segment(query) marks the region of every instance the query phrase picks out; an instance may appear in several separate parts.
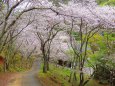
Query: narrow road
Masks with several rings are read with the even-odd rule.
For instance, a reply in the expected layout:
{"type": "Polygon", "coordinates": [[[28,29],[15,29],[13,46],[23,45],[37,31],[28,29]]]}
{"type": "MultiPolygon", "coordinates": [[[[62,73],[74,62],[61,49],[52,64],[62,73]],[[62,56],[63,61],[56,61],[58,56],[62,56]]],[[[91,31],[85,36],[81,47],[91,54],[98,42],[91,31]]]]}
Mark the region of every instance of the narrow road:
{"type": "Polygon", "coordinates": [[[37,77],[37,74],[40,67],[40,64],[38,60],[36,60],[33,65],[32,69],[30,71],[23,73],[22,73],[15,78],[10,81],[8,85],[9,86],[42,86],[39,81],[37,77]]]}

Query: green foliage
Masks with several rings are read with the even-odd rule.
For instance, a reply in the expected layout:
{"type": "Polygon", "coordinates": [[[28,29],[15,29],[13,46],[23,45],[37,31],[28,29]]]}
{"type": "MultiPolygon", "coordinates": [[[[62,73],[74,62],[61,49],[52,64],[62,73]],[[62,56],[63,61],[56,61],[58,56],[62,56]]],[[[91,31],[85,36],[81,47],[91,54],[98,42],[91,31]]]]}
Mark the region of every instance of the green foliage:
{"type": "Polygon", "coordinates": [[[98,79],[99,81],[100,79],[100,83],[107,84],[107,83],[109,80],[110,74],[110,70],[111,70],[115,69],[115,58],[112,58],[115,56],[111,55],[114,53],[115,48],[113,47],[114,45],[115,37],[115,33],[110,33],[104,32],[103,36],[102,36],[99,34],[94,35],[90,40],[89,43],[90,41],[90,45],[96,44],[99,49],[99,50],[93,53],[88,54],[89,60],[88,58],[88,63],[87,65],[91,67],[92,67],[92,64],[95,71],[94,78],[98,79]]]}
{"type": "MultiPolygon", "coordinates": [[[[0,11],[4,9],[5,7],[5,6],[2,0],[0,0],[0,11]]],[[[0,33],[0,35],[1,35],[1,34],[0,33]]]]}
{"type": "Polygon", "coordinates": [[[105,36],[103,36],[99,34],[95,34],[89,41],[91,48],[92,49],[95,51],[95,50],[106,53],[106,55],[108,51],[109,51],[111,50],[107,47],[113,47],[114,46],[115,36],[114,38],[115,34],[113,33],[109,34],[105,32],[104,35],[105,36]],[[96,49],[97,48],[99,49],[96,49]]]}
{"type": "Polygon", "coordinates": [[[115,6],[115,0],[97,0],[97,3],[102,6],[108,5],[113,6],[115,6]]]}
{"type": "Polygon", "coordinates": [[[56,81],[59,82],[64,86],[71,86],[69,82],[68,81],[69,76],[70,74],[70,70],[62,67],[56,67],[56,65],[52,64],[50,64],[50,71],[48,71],[48,72],[44,74],[42,71],[42,69],[43,65],[42,64],[40,69],[41,69],[39,72],[39,77],[46,77],[55,78],[56,81]]]}
{"type": "MultiPolygon", "coordinates": [[[[9,57],[7,57],[8,68],[7,71],[13,72],[17,72],[29,70],[32,66],[34,59],[33,57],[32,57],[28,59],[27,60],[25,56],[23,59],[21,55],[18,51],[14,57],[12,57],[13,53],[14,52],[10,52],[10,54],[5,48],[5,52],[4,50],[0,55],[4,57],[8,55],[5,54],[9,53],[9,57]]],[[[0,72],[4,71],[3,70],[3,66],[1,64],[0,68],[0,72]]]]}
{"type": "MultiPolygon", "coordinates": [[[[42,63],[40,70],[38,74],[38,77],[43,77],[45,80],[47,76],[48,79],[48,76],[50,80],[53,76],[54,78],[54,79],[60,82],[61,84],[62,82],[61,86],[72,86],[72,84],[68,82],[71,71],[67,68],[64,68],[60,66],[60,67],[55,66],[57,65],[51,64],[50,65],[50,71],[46,72],[48,73],[43,73],[42,70],[43,65],[42,63]]],[[[88,86],[105,86],[100,84],[96,81],[97,80],[92,79],[85,85],[88,86]]],[[[76,83],[80,82],[79,81],[79,75],[77,74],[76,73],[77,79],[76,83]]],[[[89,78],[87,77],[89,76],[85,75],[85,79],[89,78]]]]}
{"type": "Polygon", "coordinates": [[[3,65],[0,65],[0,71],[3,72],[3,65]]]}
{"type": "MultiPolygon", "coordinates": [[[[110,69],[107,64],[108,64],[108,61],[107,58],[104,57],[103,58],[97,60],[97,63],[96,63],[96,70],[95,70],[94,78],[98,79],[100,82],[103,82],[103,79],[104,81],[106,80],[108,82],[110,77],[110,69]]],[[[110,62],[109,64],[111,64],[110,62]]],[[[105,83],[105,84],[107,84],[105,83]]],[[[103,83],[104,84],[104,83],[103,83]]]]}
{"type": "Polygon", "coordinates": [[[71,34],[74,38],[75,37],[76,40],[79,41],[80,41],[80,37],[78,32],[71,32],[71,34]]]}
{"type": "Polygon", "coordinates": [[[96,52],[95,54],[90,54],[88,55],[89,59],[88,57],[88,63],[86,64],[88,67],[92,67],[92,65],[96,65],[101,62],[98,61],[104,57],[104,53],[100,52],[96,52]]]}
{"type": "Polygon", "coordinates": [[[54,5],[59,6],[60,6],[60,2],[61,3],[67,4],[70,0],[48,0],[52,2],[53,2],[54,5]]]}
{"type": "Polygon", "coordinates": [[[109,1],[110,0],[96,0],[99,5],[103,5],[105,3],[109,1]]]}
{"type": "Polygon", "coordinates": [[[103,36],[97,33],[98,34],[96,34],[88,41],[91,42],[97,42],[103,39],[103,36]]]}
{"type": "Polygon", "coordinates": [[[110,41],[115,41],[115,33],[109,33],[111,34],[107,33],[104,33],[104,38],[106,39],[108,36],[109,40],[110,41]]]}
{"type": "Polygon", "coordinates": [[[66,51],[66,54],[69,56],[73,57],[75,53],[74,53],[73,49],[70,49],[66,51]]]}

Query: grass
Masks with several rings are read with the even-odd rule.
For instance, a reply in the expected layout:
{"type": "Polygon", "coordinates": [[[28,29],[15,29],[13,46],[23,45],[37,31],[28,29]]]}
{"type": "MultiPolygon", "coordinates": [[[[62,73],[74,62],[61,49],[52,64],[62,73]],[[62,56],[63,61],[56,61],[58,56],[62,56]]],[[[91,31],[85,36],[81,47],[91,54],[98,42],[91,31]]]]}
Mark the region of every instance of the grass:
{"type": "Polygon", "coordinates": [[[70,73],[70,70],[66,69],[62,67],[56,67],[55,65],[51,64],[50,65],[50,71],[48,71],[48,72],[44,74],[42,71],[42,67],[41,65],[41,70],[39,72],[39,78],[43,80],[44,80],[46,81],[42,83],[47,83],[47,85],[47,86],[71,86],[71,84],[67,81],[69,77],[70,73]],[[48,82],[52,83],[48,85],[48,83],[46,82],[48,82]],[[51,81],[49,81],[49,80],[50,80],[51,81]],[[56,85],[53,85],[54,84],[56,85]],[[48,81],[47,81],[47,80],[48,80],[48,81]]]}
{"type": "MultiPolygon", "coordinates": [[[[8,72],[24,72],[30,70],[34,61],[34,58],[24,59],[26,58],[22,59],[24,60],[20,59],[13,61],[15,62],[9,61],[9,67],[7,71],[8,72]]],[[[0,64],[0,72],[4,72],[4,64],[0,64]]]]}
{"type": "MultiPolygon", "coordinates": [[[[38,77],[43,84],[43,86],[72,86],[72,84],[68,82],[69,78],[71,72],[70,69],[62,67],[56,67],[56,65],[52,64],[50,64],[50,71],[46,72],[48,73],[43,73],[42,70],[43,65],[42,65],[40,70],[38,74],[38,77]]],[[[102,85],[97,82],[99,81],[97,81],[93,79],[89,81],[86,86],[109,86],[107,85],[102,85]]],[[[79,76],[77,73],[76,77],[77,75],[77,80],[78,80],[79,80],[79,76]]],[[[87,76],[86,74],[85,78],[86,80],[87,76]]],[[[79,81],[76,81],[78,82],[79,82],[79,81]]]]}

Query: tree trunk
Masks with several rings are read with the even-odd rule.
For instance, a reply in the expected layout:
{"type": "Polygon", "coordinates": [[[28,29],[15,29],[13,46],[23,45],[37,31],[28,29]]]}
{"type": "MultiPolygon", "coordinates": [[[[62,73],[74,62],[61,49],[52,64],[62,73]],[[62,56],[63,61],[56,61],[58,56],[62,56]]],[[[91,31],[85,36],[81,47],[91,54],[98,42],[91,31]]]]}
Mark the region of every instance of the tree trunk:
{"type": "Polygon", "coordinates": [[[83,68],[81,68],[80,71],[80,81],[79,86],[84,86],[84,79],[83,68]]]}
{"type": "Polygon", "coordinates": [[[49,72],[49,62],[45,56],[44,60],[43,73],[47,73],[48,70],[49,72]]]}
{"type": "Polygon", "coordinates": [[[47,71],[49,71],[49,61],[47,61],[47,71]]]}
{"type": "Polygon", "coordinates": [[[4,62],[4,67],[3,68],[5,73],[6,71],[6,62],[4,62]]]}
{"type": "Polygon", "coordinates": [[[3,67],[4,71],[5,73],[7,69],[7,67],[6,69],[7,63],[7,61],[5,57],[4,64],[4,69],[3,67]]]}
{"type": "Polygon", "coordinates": [[[44,60],[43,72],[43,73],[47,73],[47,62],[44,60]]]}
{"type": "Polygon", "coordinates": [[[71,84],[72,80],[72,73],[74,72],[71,72],[70,75],[68,82],[70,82],[71,84]]]}
{"type": "Polygon", "coordinates": [[[75,65],[73,61],[73,64],[71,65],[72,69],[71,67],[72,70],[69,78],[69,82],[73,83],[72,84],[72,86],[76,86],[77,85],[77,81],[76,72],[76,63],[75,65]]]}
{"type": "Polygon", "coordinates": [[[6,63],[6,70],[9,70],[9,63],[6,63]]]}

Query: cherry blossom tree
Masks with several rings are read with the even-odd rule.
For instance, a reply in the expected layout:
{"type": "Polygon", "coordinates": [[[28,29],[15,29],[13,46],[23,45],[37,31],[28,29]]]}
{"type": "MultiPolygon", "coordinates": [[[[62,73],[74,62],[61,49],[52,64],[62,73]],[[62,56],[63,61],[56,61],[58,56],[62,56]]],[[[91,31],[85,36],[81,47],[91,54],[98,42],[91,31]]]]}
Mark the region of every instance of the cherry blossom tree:
{"type": "MultiPolygon", "coordinates": [[[[98,6],[94,0],[89,0],[91,1],[85,0],[75,0],[68,2],[68,4],[59,3],[60,5],[61,6],[56,6],[47,0],[30,0],[32,1],[24,0],[18,0],[12,4],[8,4],[10,3],[8,2],[5,4],[7,5],[5,9],[6,10],[0,11],[2,13],[0,16],[1,20],[0,21],[0,52],[2,51],[4,47],[7,43],[12,44],[12,39],[16,38],[21,32],[23,32],[20,36],[19,40],[24,40],[24,44],[21,46],[26,46],[25,42],[29,42],[31,46],[32,48],[33,46],[32,53],[35,48],[36,45],[37,47],[37,42],[40,46],[41,52],[43,56],[44,65],[43,70],[43,72],[47,72],[49,69],[49,62],[51,51],[51,46],[54,38],[57,36],[58,32],[62,30],[69,35],[71,48],[73,49],[75,55],[73,59],[73,63],[73,67],[74,75],[76,75],[76,68],[77,64],[74,64],[78,62],[79,73],[80,81],[79,86],[85,86],[90,79],[91,79],[92,75],[85,82],[84,77],[84,73],[83,69],[85,65],[85,62],[87,62],[87,55],[89,40],[94,34],[100,31],[108,29],[108,30],[113,29],[115,28],[115,7],[106,6],[102,7],[98,6]],[[18,23],[23,21],[24,23],[24,28],[20,30],[16,30],[17,24],[18,23]],[[73,35],[72,37],[72,32],[77,32],[80,38],[80,42],[76,41],[75,37],[73,35]],[[23,37],[24,33],[31,33],[31,36],[24,36],[23,37]],[[31,24],[30,31],[24,29],[31,24]],[[25,16],[31,15],[29,18],[25,18],[25,16]],[[12,38],[7,38],[13,33],[15,33],[10,37],[12,38]],[[33,38],[32,42],[35,41],[35,43],[30,43],[33,38]],[[18,33],[14,32],[15,29],[18,33]],[[20,6],[23,5],[23,7],[20,6]]],[[[26,49],[25,48],[22,52],[26,51],[26,49]]],[[[21,26],[17,27],[21,29],[21,26]]],[[[27,48],[28,51],[31,50],[27,48]]],[[[76,80],[76,77],[73,78],[76,80]]]]}
{"type": "Polygon", "coordinates": [[[50,14],[49,12],[49,16],[47,15],[45,19],[42,20],[42,22],[41,21],[37,21],[36,24],[38,24],[33,26],[36,28],[36,33],[35,33],[37,37],[40,42],[41,47],[40,48],[42,52],[44,64],[43,71],[45,74],[49,69],[49,61],[51,52],[51,48],[52,42],[55,37],[58,33],[59,32],[62,30],[62,26],[61,28],[60,25],[61,20],[59,16],[56,17],[55,15],[53,18],[52,13],[50,14]],[[45,25],[40,27],[40,23],[42,23],[45,25]]]}
{"type": "MultiPolygon", "coordinates": [[[[6,53],[5,56],[5,60],[6,58],[5,65],[6,63],[5,68],[9,66],[6,64],[9,64],[8,59],[10,57],[12,57],[10,53],[11,51],[11,46],[13,49],[13,45],[22,31],[26,28],[31,24],[33,20],[32,19],[31,21],[27,15],[28,18],[24,18],[23,15],[24,14],[28,12],[33,10],[41,8],[40,9],[40,10],[49,9],[49,8],[44,7],[46,6],[34,7],[33,8],[32,3],[30,4],[31,3],[25,0],[21,0],[15,1],[11,0],[11,1],[8,0],[3,2],[5,6],[5,7],[1,12],[0,18],[1,17],[2,19],[1,20],[0,29],[1,27],[0,32],[0,53],[2,53],[2,51],[6,49],[8,51],[6,56],[6,53]],[[21,9],[21,5],[23,6],[21,9]],[[23,22],[24,24],[21,23],[23,22]],[[18,25],[19,24],[21,25],[18,25]]],[[[31,57],[29,56],[31,55],[27,56],[27,57],[31,57]]],[[[26,17],[26,15],[24,16],[26,17]]],[[[15,54],[15,51],[14,52],[15,54]]],[[[14,55],[13,56],[14,58],[14,55]]]]}
{"type": "MultiPolygon", "coordinates": [[[[92,75],[91,76],[88,80],[85,81],[84,79],[84,75],[83,71],[84,65],[87,59],[88,44],[89,40],[93,35],[99,31],[103,30],[101,29],[107,30],[105,29],[113,28],[114,30],[115,26],[114,20],[115,18],[113,9],[115,8],[113,7],[100,7],[96,5],[96,6],[85,5],[78,3],[79,4],[70,3],[67,5],[63,5],[62,3],[62,7],[59,8],[61,9],[56,10],[54,9],[57,14],[63,16],[65,20],[65,24],[67,25],[68,30],[70,29],[70,25],[72,25],[72,30],[71,28],[70,32],[75,31],[73,32],[78,32],[80,37],[80,43],[77,43],[81,45],[77,46],[79,45],[76,46],[76,42],[71,35],[71,32],[70,34],[70,38],[71,46],[74,51],[75,55],[74,60],[76,64],[76,61],[78,61],[79,68],[80,80],[79,86],[83,86],[91,79],[92,75]],[[82,35],[85,34],[85,37],[82,35]],[[78,47],[77,49],[76,51],[76,47],[78,47]]],[[[76,71],[76,65],[74,65],[75,67],[72,68],[75,68],[75,72],[76,71]]],[[[75,73],[74,75],[76,75],[75,73]]]]}

